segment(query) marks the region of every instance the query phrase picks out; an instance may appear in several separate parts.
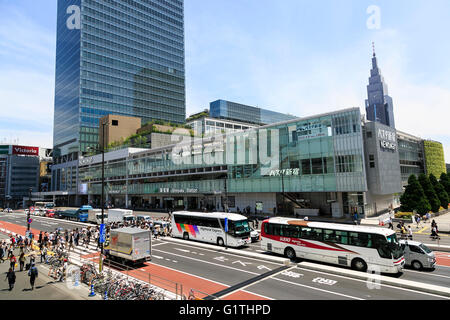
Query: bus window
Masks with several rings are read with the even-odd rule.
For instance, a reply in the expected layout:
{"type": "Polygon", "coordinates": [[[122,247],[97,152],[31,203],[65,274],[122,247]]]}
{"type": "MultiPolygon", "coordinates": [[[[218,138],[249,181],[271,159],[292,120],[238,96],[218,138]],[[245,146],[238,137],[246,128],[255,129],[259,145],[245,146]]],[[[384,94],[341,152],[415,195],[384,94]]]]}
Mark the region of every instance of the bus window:
{"type": "Polygon", "coordinates": [[[377,234],[371,234],[372,241],[373,243],[373,247],[376,248],[381,258],[385,258],[390,259],[392,258],[390,249],[389,248],[388,243],[385,237],[381,235],[377,234]]]}
{"type": "Polygon", "coordinates": [[[301,230],[301,238],[306,239],[319,241],[323,241],[322,232],[323,231],[322,229],[314,228],[302,227],[301,230]]]}
{"type": "Polygon", "coordinates": [[[324,230],[324,241],[336,243],[337,241],[336,231],[334,230],[324,230]]]}
{"type": "Polygon", "coordinates": [[[372,246],[372,242],[371,235],[366,233],[349,232],[349,244],[352,245],[371,248],[372,246]]]}
{"type": "Polygon", "coordinates": [[[300,236],[300,228],[299,226],[291,225],[282,225],[283,232],[284,236],[289,237],[295,238],[299,238],[300,236]]]}

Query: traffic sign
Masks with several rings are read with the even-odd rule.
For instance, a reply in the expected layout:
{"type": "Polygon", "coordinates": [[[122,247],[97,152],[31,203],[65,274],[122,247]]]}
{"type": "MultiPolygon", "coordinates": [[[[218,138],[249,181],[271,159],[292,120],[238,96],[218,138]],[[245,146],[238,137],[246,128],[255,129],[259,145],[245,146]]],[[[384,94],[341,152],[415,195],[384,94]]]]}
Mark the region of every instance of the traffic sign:
{"type": "Polygon", "coordinates": [[[30,219],[32,218],[28,219],[28,223],[31,224],[32,223],[32,219],[30,219]]]}
{"type": "Polygon", "coordinates": [[[105,241],[105,224],[100,224],[100,233],[99,237],[100,237],[99,241],[100,243],[104,243],[105,241]]]}

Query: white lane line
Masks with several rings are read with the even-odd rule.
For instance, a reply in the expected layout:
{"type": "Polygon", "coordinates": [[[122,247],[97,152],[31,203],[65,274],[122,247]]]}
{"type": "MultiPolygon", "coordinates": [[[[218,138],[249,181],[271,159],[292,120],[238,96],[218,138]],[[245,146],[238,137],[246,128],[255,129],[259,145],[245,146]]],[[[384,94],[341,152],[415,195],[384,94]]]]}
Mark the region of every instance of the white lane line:
{"type": "MultiPolygon", "coordinates": [[[[448,297],[438,295],[424,292],[417,291],[410,289],[398,287],[381,283],[380,286],[383,287],[407,291],[420,294],[443,298],[450,300],[450,298],[448,297]]],[[[345,279],[354,281],[367,283],[367,280],[364,280],[352,278],[340,275],[337,275],[329,273],[313,270],[308,269],[304,269],[300,267],[297,267],[298,269],[310,272],[324,274],[330,277],[336,277],[343,278],[345,279]]]]}
{"type": "MultiPolygon", "coordinates": [[[[218,252],[217,250],[202,248],[198,248],[198,250],[202,250],[210,252],[223,254],[231,256],[237,256],[242,258],[244,256],[233,253],[229,253],[225,251],[218,252]]],[[[280,263],[270,262],[265,260],[254,258],[249,257],[245,257],[246,260],[252,260],[278,266],[282,265],[282,263],[280,263]]],[[[180,246],[190,247],[191,248],[192,246],[185,244],[171,242],[167,241],[166,244],[171,244],[175,246],[181,245],[180,246]]]]}
{"type": "Polygon", "coordinates": [[[292,285],[303,287],[319,291],[327,293],[344,297],[357,300],[365,300],[365,299],[348,295],[343,294],[327,290],[319,288],[313,287],[307,285],[299,284],[301,283],[296,283],[289,281],[277,278],[273,278],[273,280],[280,281],[291,284],[292,285]]]}
{"type": "MultiPolygon", "coordinates": [[[[197,258],[192,258],[172,253],[156,249],[156,250],[153,251],[159,251],[164,253],[171,254],[176,256],[180,256],[187,259],[194,260],[198,262],[201,262],[217,266],[234,270],[247,273],[254,275],[259,275],[261,274],[257,273],[232,267],[214,263],[208,261],[200,260],[197,258]]],[[[354,299],[365,300],[361,298],[358,298],[346,295],[329,291],[322,289],[299,284],[299,286],[301,286],[321,291],[326,292],[337,295],[348,297],[354,299]]],[[[290,283],[288,281],[277,278],[273,278],[274,280],[287,282],[290,283]]]]}
{"type": "Polygon", "coordinates": [[[212,262],[201,260],[200,260],[197,258],[193,258],[165,251],[157,249],[153,250],[165,253],[171,255],[177,256],[191,260],[195,260],[195,261],[213,265],[225,268],[231,269],[236,271],[245,272],[254,275],[261,275],[258,273],[253,272],[246,270],[240,269],[232,267],[214,263],[212,262]]]}
{"type": "MultiPolygon", "coordinates": [[[[209,279],[199,276],[191,274],[190,274],[186,272],[169,267],[165,266],[162,266],[162,267],[163,267],[176,272],[182,273],[189,276],[194,277],[207,281],[223,286],[225,289],[230,287],[231,286],[214,280],[209,279]]],[[[275,300],[273,298],[269,298],[253,292],[245,291],[248,293],[266,298],[273,300],[275,300]]],[[[161,267],[161,266],[156,264],[155,263],[147,262],[147,264],[151,264],[156,266],[161,267]]],[[[214,293],[209,293],[212,294],[214,293]]]]}

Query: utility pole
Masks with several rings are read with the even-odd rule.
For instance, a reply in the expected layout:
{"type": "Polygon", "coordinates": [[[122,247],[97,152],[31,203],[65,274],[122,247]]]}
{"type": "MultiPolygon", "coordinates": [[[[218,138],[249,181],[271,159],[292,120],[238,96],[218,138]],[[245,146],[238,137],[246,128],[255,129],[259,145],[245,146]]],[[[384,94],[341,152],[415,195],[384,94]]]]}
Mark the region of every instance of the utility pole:
{"type": "MultiPolygon", "coordinates": [[[[103,226],[103,230],[105,230],[104,221],[104,161],[105,141],[105,130],[104,130],[106,123],[104,122],[101,123],[102,127],[102,144],[101,148],[102,156],[102,168],[101,197],[101,223],[103,226]]],[[[104,242],[102,242],[106,239],[102,239],[104,240],[100,243],[101,252],[100,257],[99,269],[101,273],[103,269],[103,262],[104,246],[104,242]]],[[[101,237],[104,235],[100,235],[101,237]]]]}
{"type": "Polygon", "coordinates": [[[30,215],[32,203],[32,199],[31,192],[32,194],[32,189],[30,186],[29,191],[29,202],[27,218],[27,232],[31,231],[30,230],[30,217],[31,219],[30,215]]]}

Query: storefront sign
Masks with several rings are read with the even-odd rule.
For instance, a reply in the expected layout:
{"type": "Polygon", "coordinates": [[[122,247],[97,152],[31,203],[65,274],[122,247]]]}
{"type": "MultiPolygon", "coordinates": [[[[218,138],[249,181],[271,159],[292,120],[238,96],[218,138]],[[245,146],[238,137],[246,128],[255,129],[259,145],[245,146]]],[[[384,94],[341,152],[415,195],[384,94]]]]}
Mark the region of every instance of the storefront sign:
{"type": "Polygon", "coordinates": [[[39,148],[37,147],[19,146],[12,146],[12,154],[15,155],[24,155],[39,156],[39,148]]]}
{"type": "Polygon", "coordinates": [[[300,175],[300,169],[298,168],[294,168],[290,169],[274,170],[272,170],[270,171],[269,176],[296,176],[300,175]]]}
{"type": "Polygon", "coordinates": [[[380,139],[380,147],[384,149],[395,150],[397,149],[396,132],[394,131],[389,131],[381,129],[379,129],[378,132],[378,139],[380,139]]]}
{"type": "Polygon", "coordinates": [[[381,147],[385,149],[396,150],[396,144],[394,143],[382,140],[380,142],[381,147]]]}
{"type": "Polygon", "coordinates": [[[88,165],[93,163],[94,159],[93,157],[87,157],[89,158],[84,158],[79,160],[79,166],[81,166],[88,165]]]}
{"type": "Polygon", "coordinates": [[[173,188],[172,189],[168,188],[159,188],[159,193],[198,193],[198,189],[196,188],[189,188],[185,189],[173,188]]]}
{"type": "Polygon", "coordinates": [[[323,126],[322,123],[318,122],[314,122],[316,123],[308,123],[302,126],[298,127],[297,132],[298,140],[304,140],[318,137],[327,136],[327,134],[321,131],[323,126]]]}

